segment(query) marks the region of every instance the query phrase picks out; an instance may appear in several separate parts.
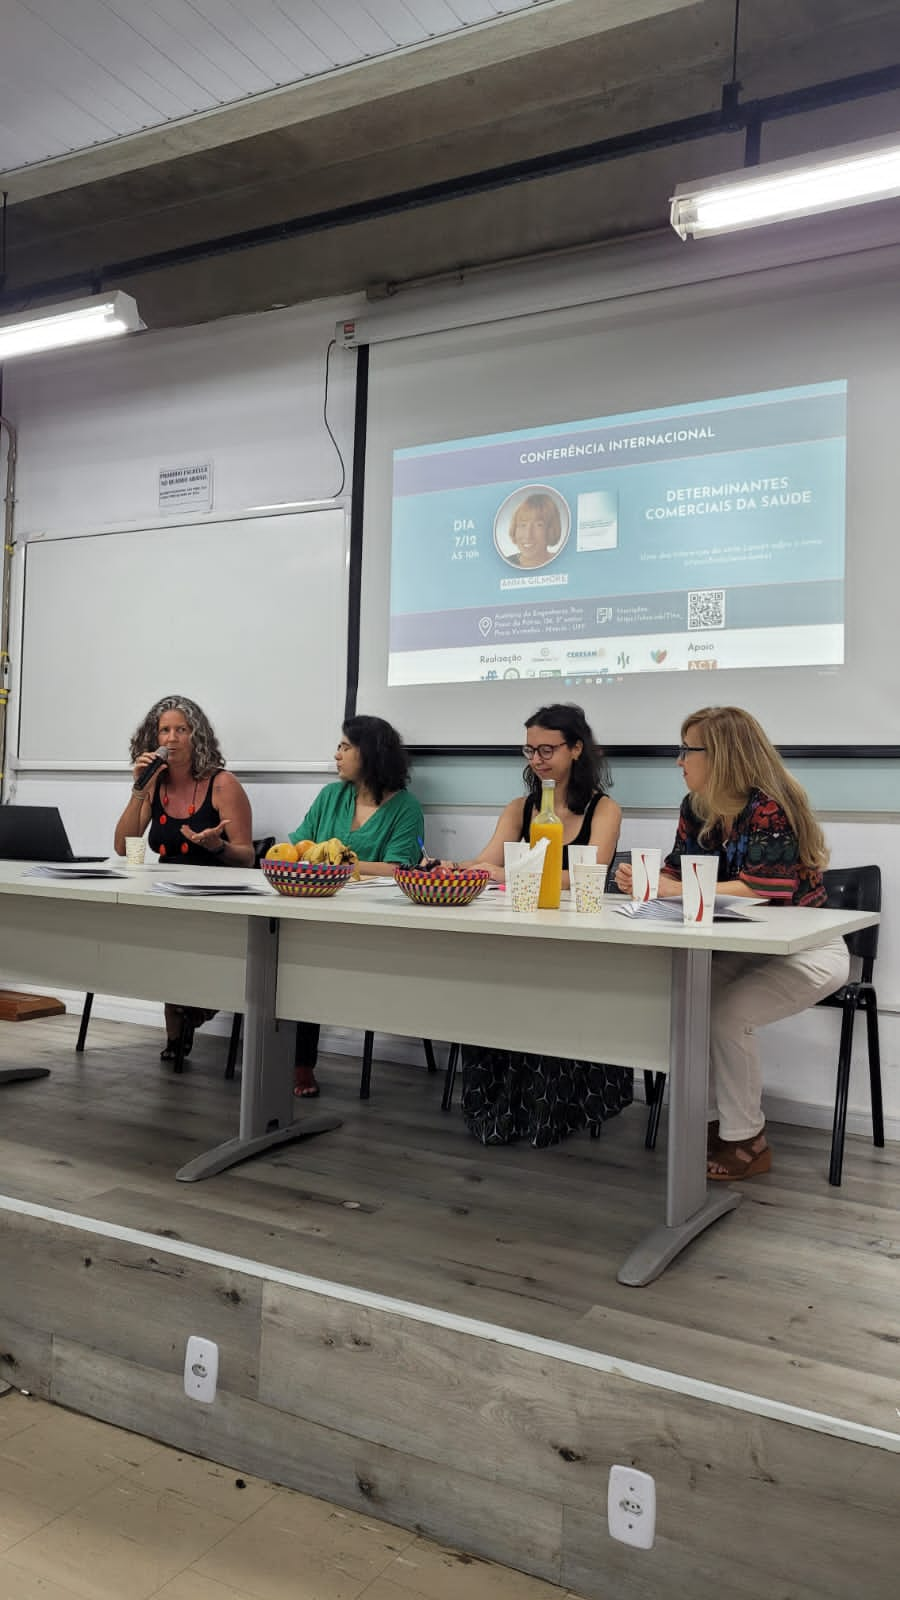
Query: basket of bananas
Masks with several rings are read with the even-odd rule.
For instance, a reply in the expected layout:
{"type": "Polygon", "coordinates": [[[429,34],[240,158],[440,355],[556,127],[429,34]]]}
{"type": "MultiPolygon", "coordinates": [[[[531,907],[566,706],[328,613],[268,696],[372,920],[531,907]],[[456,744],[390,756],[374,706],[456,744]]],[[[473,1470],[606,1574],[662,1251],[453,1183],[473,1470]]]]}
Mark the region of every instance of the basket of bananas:
{"type": "Polygon", "coordinates": [[[357,856],[336,837],[323,842],[301,841],[296,845],[289,842],[274,844],[260,864],[265,877],[279,893],[288,896],[326,897],[334,895],[354,876],[358,876],[356,870],[357,856]]]}

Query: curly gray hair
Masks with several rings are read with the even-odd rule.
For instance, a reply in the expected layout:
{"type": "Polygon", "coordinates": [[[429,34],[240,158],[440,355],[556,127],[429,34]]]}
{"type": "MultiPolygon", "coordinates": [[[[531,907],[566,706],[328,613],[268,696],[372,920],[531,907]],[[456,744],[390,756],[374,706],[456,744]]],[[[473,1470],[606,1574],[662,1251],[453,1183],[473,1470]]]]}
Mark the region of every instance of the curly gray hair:
{"type": "Polygon", "coordinates": [[[198,705],[189,699],[179,696],[165,696],[152,706],[131,738],[130,747],[130,758],[133,763],[143,751],[156,748],[158,741],[158,726],[161,715],[168,711],[182,711],[190,729],[192,738],[191,757],[192,775],[196,778],[202,777],[211,771],[223,768],[226,764],[216,735],[206,715],[198,705]]]}

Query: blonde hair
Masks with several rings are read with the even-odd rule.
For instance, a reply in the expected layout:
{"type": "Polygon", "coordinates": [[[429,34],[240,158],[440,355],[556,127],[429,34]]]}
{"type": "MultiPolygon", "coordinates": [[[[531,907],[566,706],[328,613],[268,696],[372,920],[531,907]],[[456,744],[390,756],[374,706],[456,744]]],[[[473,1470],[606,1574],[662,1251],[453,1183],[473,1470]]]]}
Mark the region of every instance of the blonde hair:
{"type": "Polygon", "coordinates": [[[514,536],[520,515],[528,510],[533,516],[543,518],[545,525],[545,542],[548,549],[555,548],[560,542],[562,535],[560,511],[554,499],[547,493],[535,493],[530,495],[517,506],[510,521],[508,533],[511,540],[515,542],[514,536]]]}
{"type": "Polygon", "coordinates": [[[798,841],[799,865],[813,871],[827,866],[829,854],[822,831],[812,811],[806,792],[788,771],[758,721],[746,710],[728,706],[702,708],[684,719],[680,734],[684,742],[690,729],[695,731],[708,756],[708,779],[703,793],[691,793],[691,807],[701,823],[700,842],[706,844],[717,822],[744,808],[751,790],[759,789],[779,805],[798,841]]]}

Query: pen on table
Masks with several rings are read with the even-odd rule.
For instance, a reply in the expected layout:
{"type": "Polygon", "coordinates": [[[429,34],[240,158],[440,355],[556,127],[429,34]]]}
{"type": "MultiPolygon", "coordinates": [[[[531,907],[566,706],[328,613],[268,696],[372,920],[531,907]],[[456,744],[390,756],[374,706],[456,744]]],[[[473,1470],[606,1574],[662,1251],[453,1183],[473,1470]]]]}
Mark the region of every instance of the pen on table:
{"type": "Polygon", "coordinates": [[[422,869],[430,869],[437,866],[438,862],[432,858],[429,858],[427,854],[424,839],[417,835],[416,840],[421,852],[419,866],[422,869]]]}

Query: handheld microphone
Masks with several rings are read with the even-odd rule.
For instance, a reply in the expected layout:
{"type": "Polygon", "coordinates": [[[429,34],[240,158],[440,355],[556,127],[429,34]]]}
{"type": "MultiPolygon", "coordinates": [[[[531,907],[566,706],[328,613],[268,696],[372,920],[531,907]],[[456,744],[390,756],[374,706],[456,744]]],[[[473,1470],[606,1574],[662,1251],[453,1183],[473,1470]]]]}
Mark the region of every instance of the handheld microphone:
{"type": "Polygon", "coordinates": [[[136,779],[133,785],[135,791],[143,790],[160,769],[168,764],[168,747],[160,746],[155,753],[153,760],[147,765],[136,779]]]}

